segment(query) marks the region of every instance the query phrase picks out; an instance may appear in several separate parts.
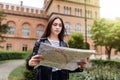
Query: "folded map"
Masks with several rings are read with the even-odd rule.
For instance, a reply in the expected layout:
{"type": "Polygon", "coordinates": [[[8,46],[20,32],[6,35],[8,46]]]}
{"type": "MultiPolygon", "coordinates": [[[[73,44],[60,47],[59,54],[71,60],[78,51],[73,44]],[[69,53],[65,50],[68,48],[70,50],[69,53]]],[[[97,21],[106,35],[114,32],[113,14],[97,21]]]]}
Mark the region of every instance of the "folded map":
{"type": "Polygon", "coordinates": [[[44,59],[45,58],[44,60],[40,62],[41,63],[34,68],[36,68],[41,65],[47,66],[54,67],[61,69],[74,70],[77,68],[78,68],[77,62],[81,60],[79,59],[87,58],[91,55],[95,53],[95,50],[91,50],[77,49],[73,48],[61,47],[54,47],[48,44],[43,43],[42,42],[38,51],[38,54],[43,55],[44,59]]]}

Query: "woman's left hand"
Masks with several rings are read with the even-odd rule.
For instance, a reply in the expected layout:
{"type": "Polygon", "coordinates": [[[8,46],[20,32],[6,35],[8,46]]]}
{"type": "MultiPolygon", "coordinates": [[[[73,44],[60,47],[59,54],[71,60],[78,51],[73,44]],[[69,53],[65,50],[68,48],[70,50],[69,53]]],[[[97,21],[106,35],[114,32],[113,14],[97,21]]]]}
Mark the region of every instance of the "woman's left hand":
{"type": "Polygon", "coordinates": [[[82,59],[78,62],[77,63],[80,67],[80,69],[85,69],[87,66],[89,59],[87,58],[83,59],[82,59]]]}

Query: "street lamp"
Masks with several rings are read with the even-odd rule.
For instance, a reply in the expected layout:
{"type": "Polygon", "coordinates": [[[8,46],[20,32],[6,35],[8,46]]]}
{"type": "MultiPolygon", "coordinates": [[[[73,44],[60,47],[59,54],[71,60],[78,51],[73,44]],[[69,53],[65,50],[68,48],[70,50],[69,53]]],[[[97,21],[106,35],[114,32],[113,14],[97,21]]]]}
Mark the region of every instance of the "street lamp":
{"type": "Polygon", "coordinates": [[[84,0],[85,7],[84,5],[85,9],[85,45],[87,49],[87,20],[86,11],[87,13],[86,8],[86,0],[84,0]]]}

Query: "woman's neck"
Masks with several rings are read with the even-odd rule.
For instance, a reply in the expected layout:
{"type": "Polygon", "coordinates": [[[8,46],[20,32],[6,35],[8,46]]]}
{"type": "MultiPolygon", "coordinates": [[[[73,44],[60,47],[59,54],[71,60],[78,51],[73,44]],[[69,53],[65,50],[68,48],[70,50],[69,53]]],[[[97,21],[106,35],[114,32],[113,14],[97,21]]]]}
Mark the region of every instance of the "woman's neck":
{"type": "Polygon", "coordinates": [[[58,36],[54,36],[50,35],[49,37],[48,35],[48,39],[56,41],[60,41],[59,40],[58,36]]]}

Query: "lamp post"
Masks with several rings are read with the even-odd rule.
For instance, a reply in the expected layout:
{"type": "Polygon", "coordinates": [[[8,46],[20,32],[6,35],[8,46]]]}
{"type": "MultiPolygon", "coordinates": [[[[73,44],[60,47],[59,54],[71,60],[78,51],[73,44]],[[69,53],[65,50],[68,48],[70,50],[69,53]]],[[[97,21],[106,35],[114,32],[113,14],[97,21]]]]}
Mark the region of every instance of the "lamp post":
{"type": "Polygon", "coordinates": [[[84,0],[85,6],[85,45],[87,49],[87,22],[86,9],[86,0],[84,0]]]}

